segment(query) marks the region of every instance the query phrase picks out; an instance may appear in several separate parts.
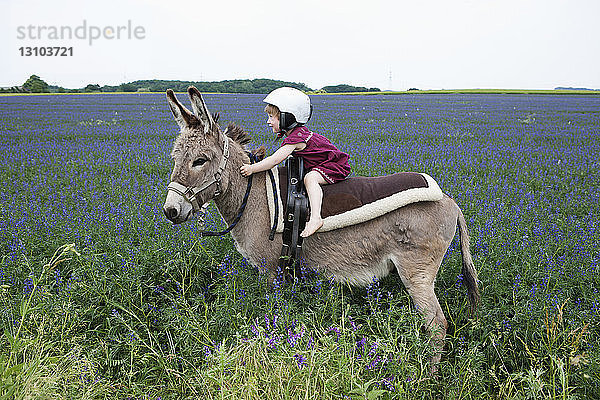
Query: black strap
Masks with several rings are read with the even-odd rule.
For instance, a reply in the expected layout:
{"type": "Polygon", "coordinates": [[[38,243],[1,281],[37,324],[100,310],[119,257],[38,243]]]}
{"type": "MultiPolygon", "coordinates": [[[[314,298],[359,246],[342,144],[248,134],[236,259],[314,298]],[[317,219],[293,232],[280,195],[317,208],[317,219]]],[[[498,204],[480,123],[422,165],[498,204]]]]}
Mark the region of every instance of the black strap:
{"type": "MultiPolygon", "coordinates": [[[[203,237],[221,236],[226,234],[230,232],[237,224],[241,218],[247,204],[247,201],[251,190],[253,174],[249,176],[248,181],[246,192],[244,196],[242,204],[238,213],[236,217],[230,226],[224,230],[219,232],[209,231],[201,231],[200,234],[203,237]]],[[[249,152],[250,161],[252,165],[255,161],[255,156],[249,152]]]]}
{"type": "Polygon", "coordinates": [[[308,200],[303,185],[303,163],[301,158],[289,157],[287,161],[288,183],[284,224],[284,228],[282,237],[283,243],[278,266],[284,272],[284,276],[289,277],[292,267],[301,256],[303,237],[299,236],[305,226],[308,213],[308,200]]]}
{"type": "Polygon", "coordinates": [[[274,236],[278,225],[279,212],[278,195],[278,191],[273,172],[269,168],[268,174],[272,184],[272,188],[274,196],[274,222],[271,231],[269,235],[269,240],[272,241],[274,240],[274,236]]]}

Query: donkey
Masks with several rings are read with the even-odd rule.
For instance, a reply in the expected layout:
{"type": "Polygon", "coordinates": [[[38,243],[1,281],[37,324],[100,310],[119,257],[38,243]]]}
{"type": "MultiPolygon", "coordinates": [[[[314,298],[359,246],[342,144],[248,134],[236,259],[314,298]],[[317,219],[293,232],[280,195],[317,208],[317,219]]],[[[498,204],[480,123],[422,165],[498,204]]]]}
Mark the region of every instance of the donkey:
{"type": "MultiPolygon", "coordinates": [[[[436,351],[431,363],[434,371],[441,358],[447,326],[447,322],[434,291],[435,278],[444,256],[459,228],[463,278],[467,288],[471,312],[474,312],[480,298],[476,272],[469,249],[469,237],[464,217],[459,206],[445,194],[441,200],[413,203],[366,222],[326,232],[318,232],[304,239],[303,258],[307,265],[316,268],[335,281],[352,285],[364,286],[387,275],[395,268],[415,305],[424,318],[424,325],[430,334],[436,351]]],[[[276,234],[273,241],[268,240],[270,229],[270,215],[268,210],[265,172],[252,175],[254,182],[247,197],[246,207],[240,218],[238,211],[243,203],[249,177],[243,177],[239,171],[241,165],[250,162],[245,146],[251,139],[240,127],[230,124],[224,133],[209,112],[199,91],[194,87],[189,87],[188,92],[191,102],[193,113],[178,101],[172,90],[167,90],[168,103],[180,130],[171,154],[174,164],[164,210],[166,217],[176,225],[190,219],[200,205],[213,200],[223,219],[229,225],[237,218],[237,225],[230,231],[237,250],[252,264],[268,274],[271,281],[277,278],[277,267],[282,245],[282,234],[276,234]]]]}

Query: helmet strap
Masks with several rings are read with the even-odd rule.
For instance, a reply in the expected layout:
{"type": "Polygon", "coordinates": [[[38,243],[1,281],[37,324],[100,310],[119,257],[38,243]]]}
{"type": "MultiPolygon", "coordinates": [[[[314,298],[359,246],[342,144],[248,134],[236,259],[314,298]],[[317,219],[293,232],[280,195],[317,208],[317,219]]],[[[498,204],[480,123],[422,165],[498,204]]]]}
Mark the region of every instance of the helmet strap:
{"type": "Polygon", "coordinates": [[[280,112],[279,121],[280,130],[284,132],[290,131],[292,129],[299,125],[298,124],[293,114],[288,112],[280,112]]]}

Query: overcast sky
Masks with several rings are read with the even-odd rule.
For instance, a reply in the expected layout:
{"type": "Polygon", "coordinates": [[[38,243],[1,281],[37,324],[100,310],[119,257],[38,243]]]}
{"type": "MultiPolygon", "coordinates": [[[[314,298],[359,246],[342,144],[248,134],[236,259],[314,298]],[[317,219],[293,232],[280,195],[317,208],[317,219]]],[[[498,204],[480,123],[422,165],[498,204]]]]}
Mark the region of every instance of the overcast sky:
{"type": "Polygon", "coordinates": [[[328,0],[279,1],[221,0],[172,1],[164,0],[105,0],[101,1],[69,0],[0,0],[0,87],[21,84],[33,73],[50,83],[70,88],[82,87],[89,83],[114,85],[140,79],[214,80],[268,78],[304,83],[314,89],[341,83],[398,90],[414,87],[423,89],[460,88],[553,88],[557,86],[600,88],[600,0],[463,0],[380,1],[328,0]],[[19,47],[61,46],[73,48],[73,56],[58,57],[22,56],[19,47]],[[76,32],[85,39],[65,37],[69,31],[83,26],[84,20],[87,27],[76,32]],[[90,44],[90,37],[99,32],[101,36],[90,44]]]}

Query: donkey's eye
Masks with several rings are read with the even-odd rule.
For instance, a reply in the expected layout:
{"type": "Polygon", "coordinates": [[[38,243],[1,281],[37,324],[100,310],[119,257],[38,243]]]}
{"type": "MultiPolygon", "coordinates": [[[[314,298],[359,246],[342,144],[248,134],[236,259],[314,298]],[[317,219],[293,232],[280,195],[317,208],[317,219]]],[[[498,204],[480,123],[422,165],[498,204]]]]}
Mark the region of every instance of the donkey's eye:
{"type": "Polygon", "coordinates": [[[198,158],[192,163],[192,167],[202,166],[202,165],[209,160],[202,158],[198,158]]]}

